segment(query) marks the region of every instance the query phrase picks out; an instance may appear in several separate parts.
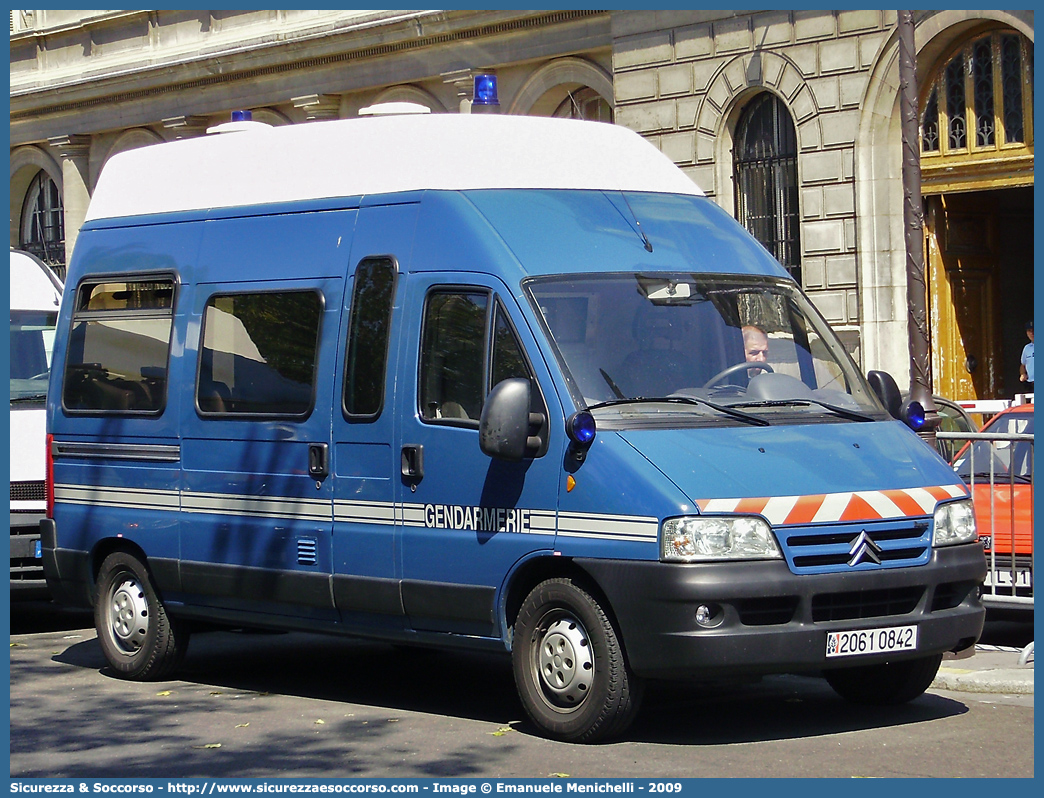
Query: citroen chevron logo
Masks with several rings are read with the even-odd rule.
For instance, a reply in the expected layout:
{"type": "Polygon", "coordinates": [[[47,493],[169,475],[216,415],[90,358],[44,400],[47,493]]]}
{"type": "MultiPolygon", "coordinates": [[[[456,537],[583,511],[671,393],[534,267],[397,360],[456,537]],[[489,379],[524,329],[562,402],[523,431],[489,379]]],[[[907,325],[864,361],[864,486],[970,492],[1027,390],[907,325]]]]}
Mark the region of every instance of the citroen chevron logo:
{"type": "Polygon", "coordinates": [[[883,550],[871,539],[864,529],[852,542],[849,550],[850,558],[847,564],[853,567],[865,561],[869,561],[877,564],[881,564],[881,560],[880,556],[883,550]]]}

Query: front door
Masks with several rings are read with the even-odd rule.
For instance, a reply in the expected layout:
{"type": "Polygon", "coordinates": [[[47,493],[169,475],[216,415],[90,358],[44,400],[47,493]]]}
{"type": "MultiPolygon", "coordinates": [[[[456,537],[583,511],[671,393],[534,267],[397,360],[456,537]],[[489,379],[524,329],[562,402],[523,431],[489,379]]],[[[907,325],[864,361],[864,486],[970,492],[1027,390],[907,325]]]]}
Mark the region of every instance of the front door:
{"type": "Polygon", "coordinates": [[[512,568],[532,553],[553,549],[563,436],[548,441],[549,429],[561,430],[562,424],[547,423],[549,406],[561,411],[532,336],[510,292],[497,280],[469,274],[411,274],[406,298],[410,321],[401,359],[399,412],[400,498],[402,526],[402,597],[411,628],[483,636],[501,636],[499,621],[500,589],[512,568]],[[543,447],[518,463],[489,458],[479,449],[479,418],[490,387],[509,377],[526,377],[532,384],[531,412],[543,414],[543,447]]]}
{"type": "Polygon", "coordinates": [[[1018,359],[1026,339],[1023,333],[1025,322],[1032,318],[1033,271],[1032,189],[1018,188],[990,191],[936,195],[927,198],[926,245],[932,355],[933,388],[936,394],[955,399],[981,399],[1008,398],[1018,390],[1018,359]]]}

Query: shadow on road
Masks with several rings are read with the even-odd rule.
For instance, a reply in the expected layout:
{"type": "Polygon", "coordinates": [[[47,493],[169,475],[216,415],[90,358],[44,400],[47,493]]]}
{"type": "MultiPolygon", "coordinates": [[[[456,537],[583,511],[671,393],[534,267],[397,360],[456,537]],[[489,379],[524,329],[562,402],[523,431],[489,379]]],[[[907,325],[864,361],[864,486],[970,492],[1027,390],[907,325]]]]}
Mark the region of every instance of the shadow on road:
{"type": "MultiPolygon", "coordinates": [[[[513,728],[525,734],[538,735],[525,717],[514,689],[510,660],[504,655],[418,649],[295,633],[277,635],[225,632],[211,632],[194,636],[177,680],[202,686],[263,695],[282,695],[359,705],[390,711],[405,711],[480,721],[513,728]]],[[[964,714],[968,708],[958,700],[929,694],[900,707],[858,707],[841,700],[821,679],[801,676],[774,676],[747,683],[651,683],[636,723],[623,738],[628,741],[697,746],[801,738],[918,723],[964,714]]],[[[106,666],[96,639],[74,644],[52,657],[56,662],[93,669],[114,680],[120,678],[106,666]]]]}

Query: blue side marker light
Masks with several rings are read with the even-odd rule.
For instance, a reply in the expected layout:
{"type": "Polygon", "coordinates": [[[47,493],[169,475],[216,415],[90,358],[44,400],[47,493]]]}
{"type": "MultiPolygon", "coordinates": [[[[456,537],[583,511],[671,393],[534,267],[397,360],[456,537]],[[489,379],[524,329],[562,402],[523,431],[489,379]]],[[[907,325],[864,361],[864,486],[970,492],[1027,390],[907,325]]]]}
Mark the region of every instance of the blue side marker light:
{"type": "Polygon", "coordinates": [[[568,420],[566,426],[567,434],[571,441],[580,447],[585,448],[589,447],[595,438],[596,430],[595,420],[591,413],[584,409],[573,414],[568,420]]]}
{"type": "Polygon", "coordinates": [[[231,112],[231,122],[252,121],[252,112],[249,110],[235,110],[231,112]]]}
{"type": "Polygon", "coordinates": [[[479,74],[474,77],[474,82],[473,105],[492,106],[498,106],[499,102],[497,92],[497,79],[496,75],[490,74],[479,74]]]}
{"type": "Polygon", "coordinates": [[[924,408],[919,402],[912,400],[908,400],[900,407],[900,418],[915,432],[921,430],[925,423],[925,412],[924,408]]]}

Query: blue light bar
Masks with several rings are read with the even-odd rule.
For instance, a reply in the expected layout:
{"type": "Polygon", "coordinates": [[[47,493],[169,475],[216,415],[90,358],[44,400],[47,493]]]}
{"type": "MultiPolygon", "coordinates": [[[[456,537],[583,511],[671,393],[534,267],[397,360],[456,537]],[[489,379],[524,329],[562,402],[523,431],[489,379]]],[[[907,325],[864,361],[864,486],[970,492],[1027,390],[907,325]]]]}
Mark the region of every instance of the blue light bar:
{"type": "Polygon", "coordinates": [[[231,122],[252,121],[252,112],[249,110],[235,110],[231,112],[231,122]]]}
{"type": "Polygon", "coordinates": [[[499,102],[497,94],[497,77],[493,74],[479,74],[474,77],[474,82],[473,105],[490,106],[498,106],[499,102]]]}

